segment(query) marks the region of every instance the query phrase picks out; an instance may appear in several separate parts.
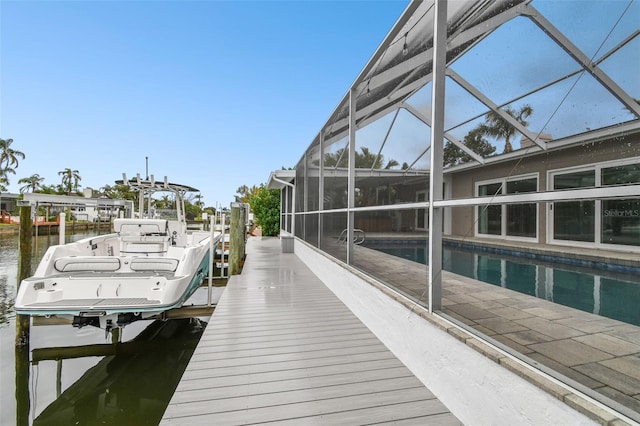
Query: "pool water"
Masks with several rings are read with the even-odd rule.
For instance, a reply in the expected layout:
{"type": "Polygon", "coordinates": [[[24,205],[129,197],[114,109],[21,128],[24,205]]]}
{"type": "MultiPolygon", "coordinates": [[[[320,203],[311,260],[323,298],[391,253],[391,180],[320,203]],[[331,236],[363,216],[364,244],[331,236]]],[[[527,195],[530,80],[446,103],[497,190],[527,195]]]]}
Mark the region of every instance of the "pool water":
{"type": "MultiPolygon", "coordinates": [[[[457,274],[533,296],[566,306],[636,325],[640,325],[640,276],[632,273],[626,274],[559,264],[534,262],[529,263],[521,258],[481,253],[461,248],[443,247],[443,269],[457,274]]],[[[425,245],[367,244],[369,248],[414,261],[426,264],[427,250],[425,245]]]]}

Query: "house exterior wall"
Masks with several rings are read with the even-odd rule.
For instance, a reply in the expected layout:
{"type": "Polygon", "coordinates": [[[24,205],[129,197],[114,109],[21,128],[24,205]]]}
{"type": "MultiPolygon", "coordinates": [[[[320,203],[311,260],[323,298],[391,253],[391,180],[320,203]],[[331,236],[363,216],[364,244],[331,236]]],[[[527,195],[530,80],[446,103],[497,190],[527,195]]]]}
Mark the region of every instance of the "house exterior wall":
{"type": "MultiPolygon", "coordinates": [[[[558,149],[504,162],[497,164],[480,166],[475,168],[450,174],[452,199],[472,198],[476,196],[476,185],[481,182],[513,176],[537,174],[538,180],[538,191],[543,192],[548,189],[548,173],[557,170],[603,163],[620,161],[633,158],[640,158],[640,135],[636,134],[628,137],[601,141],[563,149],[558,149]]],[[[450,235],[458,237],[466,237],[476,235],[477,231],[475,224],[476,217],[474,207],[459,207],[451,209],[451,230],[450,235]]],[[[540,203],[538,210],[538,242],[545,245],[549,239],[547,235],[547,203],[540,203]]]]}

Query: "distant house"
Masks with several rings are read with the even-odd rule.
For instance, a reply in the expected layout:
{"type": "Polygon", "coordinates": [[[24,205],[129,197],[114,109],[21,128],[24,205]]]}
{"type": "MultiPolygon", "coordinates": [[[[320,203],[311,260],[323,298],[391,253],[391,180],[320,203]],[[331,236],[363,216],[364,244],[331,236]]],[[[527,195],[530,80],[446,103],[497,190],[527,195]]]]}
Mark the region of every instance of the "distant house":
{"type": "Polygon", "coordinates": [[[42,207],[49,210],[48,215],[56,215],[64,211],[69,211],[75,220],[80,220],[92,222],[106,220],[120,216],[129,217],[133,209],[133,202],[128,200],[113,199],[105,198],[96,198],[35,193],[24,193],[24,201],[35,207],[42,207]]]}
{"type": "Polygon", "coordinates": [[[10,193],[0,193],[0,210],[1,210],[10,214],[16,210],[18,198],[19,198],[20,194],[10,193]]]}
{"type": "Polygon", "coordinates": [[[16,210],[19,194],[7,193],[0,193],[0,223],[11,223],[11,216],[16,210]]]}

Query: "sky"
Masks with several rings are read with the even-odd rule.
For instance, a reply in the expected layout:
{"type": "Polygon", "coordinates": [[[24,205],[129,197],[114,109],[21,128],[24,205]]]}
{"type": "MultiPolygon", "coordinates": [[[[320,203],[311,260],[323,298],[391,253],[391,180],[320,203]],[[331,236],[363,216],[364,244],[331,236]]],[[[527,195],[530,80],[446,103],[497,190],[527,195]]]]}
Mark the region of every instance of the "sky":
{"type": "Polygon", "coordinates": [[[79,171],[81,187],[98,189],[126,176],[149,175],[200,189],[205,206],[228,206],[240,186],[266,183],[271,171],[294,166],[404,9],[409,1],[106,1],[0,1],[0,138],[15,140],[11,146],[27,155],[10,178],[9,192],[19,192],[18,180],[36,174],[45,178],[44,185],[61,184],[59,172],[67,168],[79,171]]]}

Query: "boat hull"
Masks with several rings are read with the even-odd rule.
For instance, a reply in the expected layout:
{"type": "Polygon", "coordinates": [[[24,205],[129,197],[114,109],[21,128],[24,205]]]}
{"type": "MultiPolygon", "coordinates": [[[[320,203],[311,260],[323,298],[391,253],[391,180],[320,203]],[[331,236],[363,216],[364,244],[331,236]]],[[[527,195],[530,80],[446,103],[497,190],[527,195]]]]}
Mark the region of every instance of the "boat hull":
{"type": "Polygon", "coordinates": [[[71,319],[76,326],[91,325],[107,328],[124,325],[136,320],[148,318],[170,309],[179,307],[192,295],[208,274],[210,266],[210,233],[195,232],[189,235],[184,246],[173,246],[166,237],[136,241],[136,252],[126,251],[122,247],[128,247],[120,234],[90,238],[66,245],[52,247],[46,252],[33,277],[23,280],[16,296],[15,311],[19,314],[35,316],[53,316],[71,319]],[[146,253],[138,248],[148,244],[146,253]]]}

